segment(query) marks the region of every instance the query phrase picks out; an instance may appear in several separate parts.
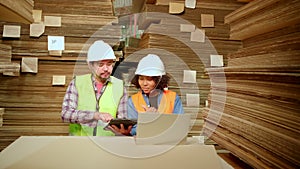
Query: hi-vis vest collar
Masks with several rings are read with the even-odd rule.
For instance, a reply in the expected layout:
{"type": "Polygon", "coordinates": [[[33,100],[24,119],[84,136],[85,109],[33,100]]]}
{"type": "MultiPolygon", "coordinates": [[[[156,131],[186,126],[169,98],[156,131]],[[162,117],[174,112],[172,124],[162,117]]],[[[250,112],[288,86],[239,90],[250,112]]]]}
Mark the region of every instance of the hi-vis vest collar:
{"type": "MultiPolygon", "coordinates": [[[[172,91],[168,90],[163,92],[162,97],[159,104],[158,108],[158,112],[160,113],[171,114],[173,113],[176,96],[176,93],[172,91]]],[[[146,112],[142,106],[143,105],[147,107],[147,105],[144,99],[143,95],[141,91],[139,91],[139,92],[131,96],[134,106],[138,113],[146,112]]]]}

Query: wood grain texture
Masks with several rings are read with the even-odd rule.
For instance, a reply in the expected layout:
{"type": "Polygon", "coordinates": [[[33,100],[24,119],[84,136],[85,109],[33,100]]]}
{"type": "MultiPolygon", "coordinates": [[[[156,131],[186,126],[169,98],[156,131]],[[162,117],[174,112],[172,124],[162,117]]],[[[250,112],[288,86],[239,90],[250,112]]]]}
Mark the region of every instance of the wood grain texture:
{"type": "Polygon", "coordinates": [[[209,135],[220,146],[224,147],[250,165],[255,168],[298,168],[300,159],[299,153],[300,149],[299,135],[300,119],[299,81],[300,76],[299,43],[299,24],[298,15],[293,14],[296,1],[288,1],[283,3],[283,1],[253,1],[230,14],[225,17],[225,22],[230,24],[231,30],[231,38],[242,39],[243,47],[228,55],[228,66],[223,69],[217,68],[212,68],[208,70],[212,83],[209,95],[209,108],[203,110],[203,114],[205,117],[204,130],[204,134],[209,135]],[[226,80],[221,82],[220,75],[225,74],[226,80]],[[277,14],[286,10],[286,15],[277,14]],[[260,29],[255,26],[260,24],[260,29]],[[290,20],[296,21],[291,24],[290,20]]]}

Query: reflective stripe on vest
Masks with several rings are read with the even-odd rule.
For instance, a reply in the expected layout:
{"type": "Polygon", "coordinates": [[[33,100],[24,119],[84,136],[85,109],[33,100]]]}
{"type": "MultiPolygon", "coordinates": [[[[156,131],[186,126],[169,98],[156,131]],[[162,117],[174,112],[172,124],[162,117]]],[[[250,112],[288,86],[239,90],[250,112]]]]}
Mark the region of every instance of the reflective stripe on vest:
{"type": "MultiPolygon", "coordinates": [[[[97,103],[96,96],[93,85],[92,81],[91,74],[76,76],[75,83],[76,88],[78,92],[78,103],[77,110],[85,110],[96,111],[96,104],[98,104],[100,109],[99,112],[106,112],[111,114],[115,118],[117,113],[118,107],[120,100],[123,95],[123,81],[113,77],[110,77],[111,81],[107,85],[105,91],[102,95],[99,102],[97,103]]],[[[84,125],[76,124],[70,124],[69,132],[72,135],[80,136],[93,135],[94,128],[89,127],[84,125]]],[[[97,136],[110,136],[115,134],[110,131],[105,131],[100,125],[97,129],[97,136]]]]}
{"type": "MultiPolygon", "coordinates": [[[[168,90],[166,91],[164,91],[161,100],[159,104],[158,111],[158,112],[167,114],[171,114],[173,113],[176,96],[176,93],[172,91],[168,90]]],[[[144,99],[141,91],[138,92],[138,93],[131,96],[134,106],[138,113],[145,112],[144,107],[143,109],[142,105],[147,106],[147,105],[144,99]]]]}

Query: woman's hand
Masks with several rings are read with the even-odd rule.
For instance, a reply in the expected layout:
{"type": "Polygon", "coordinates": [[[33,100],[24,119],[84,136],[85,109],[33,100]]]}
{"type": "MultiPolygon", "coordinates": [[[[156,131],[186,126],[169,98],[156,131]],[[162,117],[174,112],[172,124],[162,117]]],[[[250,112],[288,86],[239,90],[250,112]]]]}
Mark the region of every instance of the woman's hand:
{"type": "Polygon", "coordinates": [[[132,126],[133,125],[128,126],[128,127],[126,130],[123,124],[120,124],[120,128],[119,128],[115,125],[108,126],[107,128],[113,132],[117,135],[123,135],[128,136],[132,135],[130,133],[132,126]]]}
{"type": "Polygon", "coordinates": [[[148,107],[144,105],[141,106],[144,108],[145,112],[158,112],[156,108],[154,107],[148,107]]]}

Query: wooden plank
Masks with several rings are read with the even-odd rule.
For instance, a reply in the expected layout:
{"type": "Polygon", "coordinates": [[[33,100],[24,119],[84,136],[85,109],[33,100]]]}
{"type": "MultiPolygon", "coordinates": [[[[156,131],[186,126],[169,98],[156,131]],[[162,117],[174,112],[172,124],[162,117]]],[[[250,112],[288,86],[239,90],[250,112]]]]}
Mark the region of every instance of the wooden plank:
{"type": "Polygon", "coordinates": [[[239,135],[232,133],[227,130],[220,127],[215,130],[213,130],[213,124],[209,125],[208,122],[204,130],[205,133],[209,133],[214,132],[212,136],[210,137],[225,148],[229,150],[238,157],[255,168],[272,168],[276,167],[283,168],[291,168],[295,167],[293,164],[289,163],[276,154],[264,148],[250,142],[249,140],[245,139],[239,135]]]}
{"type": "Polygon", "coordinates": [[[0,0],[0,17],[2,21],[15,22],[19,22],[29,24],[33,22],[32,12],[34,4],[33,0],[17,0],[17,2],[12,1],[0,0]]]}
{"type": "Polygon", "coordinates": [[[283,2],[283,1],[274,0],[266,2],[262,0],[257,0],[259,1],[254,1],[248,4],[236,11],[232,14],[227,15],[225,18],[225,22],[231,25],[230,35],[231,39],[242,40],[261,34],[269,32],[283,28],[287,26],[294,25],[300,22],[300,16],[298,15],[300,7],[300,2],[291,0],[283,2]],[[254,13],[258,13],[261,15],[251,15],[254,13]],[[263,27],[265,29],[260,29],[263,27]]]}
{"type": "Polygon", "coordinates": [[[0,44],[0,62],[10,62],[11,60],[12,55],[11,54],[11,49],[12,49],[10,45],[0,44]]]}

